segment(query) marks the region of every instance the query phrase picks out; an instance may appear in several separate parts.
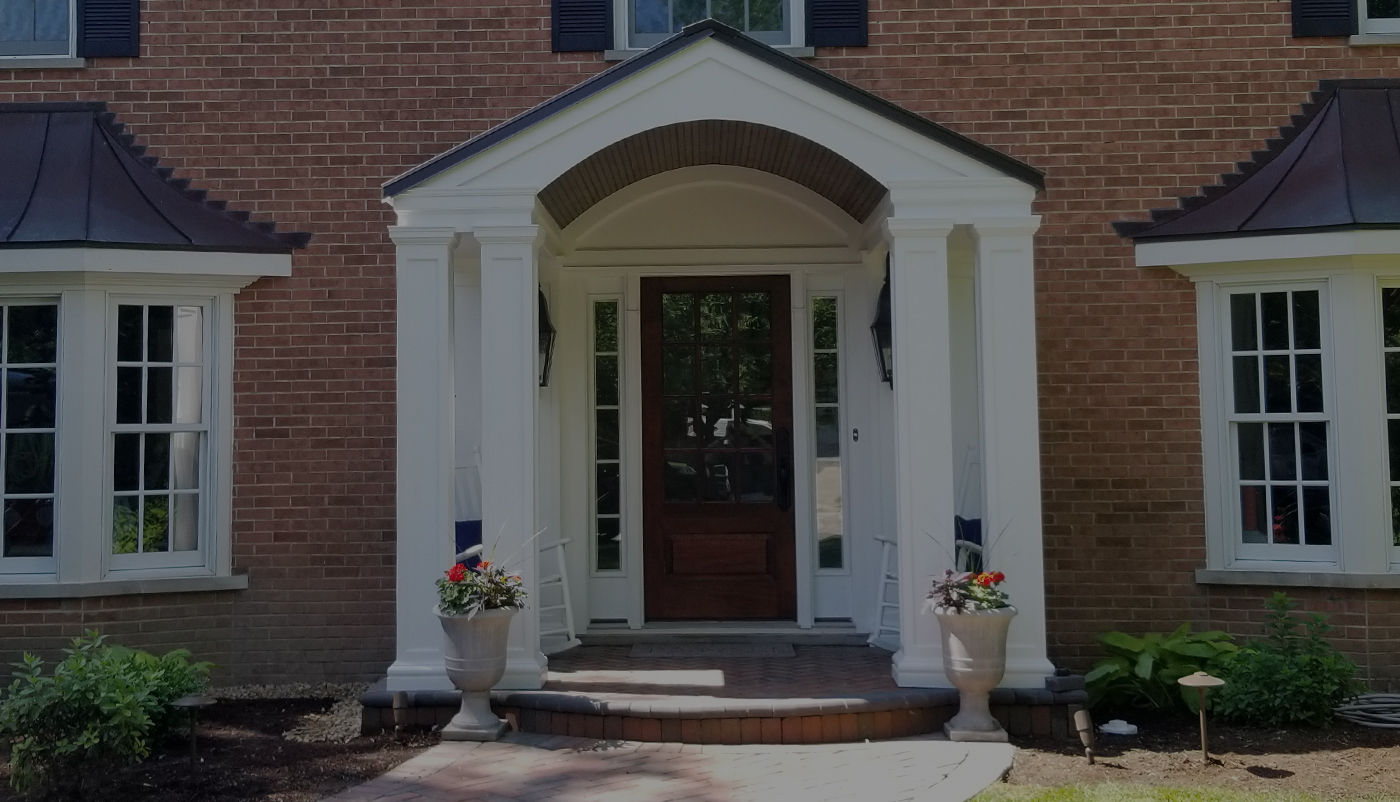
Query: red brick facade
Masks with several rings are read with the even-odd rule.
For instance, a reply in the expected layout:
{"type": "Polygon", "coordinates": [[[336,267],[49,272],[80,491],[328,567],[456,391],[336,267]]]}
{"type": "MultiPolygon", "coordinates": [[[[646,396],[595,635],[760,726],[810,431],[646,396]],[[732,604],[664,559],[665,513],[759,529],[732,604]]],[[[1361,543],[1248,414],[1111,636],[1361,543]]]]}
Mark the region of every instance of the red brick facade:
{"type": "MultiPolygon", "coordinates": [[[[0,604],[0,658],[99,626],[133,645],[186,646],[224,665],[228,681],[375,678],[392,660],[394,631],[394,297],[390,210],[380,202],[380,183],[484,129],[557,94],[606,66],[598,55],[549,53],[548,4],[538,0],[145,0],[140,59],[98,59],[84,69],[0,71],[0,101],[103,100],[165,164],[235,207],[315,235],[310,248],[295,255],[292,279],[263,280],[240,295],[237,318],[234,563],[251,575],[246,592],[0,604]]],[[[820,51],[814,65],[1045,171],[1038,285],[1047,578],[1051,659],[1082,669],[1097,652],[1093,636],[1108,629],[1162,630],[1188,619],[1247,632],[1267,589],[1225,590],[1196,586],[1192,572],[1205,562],[1193,290],[1169,270],[1140,270],[1109,224],[1193,193],[1271,137],[1322,79],[1400,75],[1400,47],[1349,47],[1343,39],[1291,39],[1288,1],[1031,4],[993,0],[870,0],[870,46],[820,51]]],[[[1355,657],[1381,686],[1400,684],[1400,592],[1320,591],[1299,593],[1309,609],[1331,612],[1355,657]]]]}

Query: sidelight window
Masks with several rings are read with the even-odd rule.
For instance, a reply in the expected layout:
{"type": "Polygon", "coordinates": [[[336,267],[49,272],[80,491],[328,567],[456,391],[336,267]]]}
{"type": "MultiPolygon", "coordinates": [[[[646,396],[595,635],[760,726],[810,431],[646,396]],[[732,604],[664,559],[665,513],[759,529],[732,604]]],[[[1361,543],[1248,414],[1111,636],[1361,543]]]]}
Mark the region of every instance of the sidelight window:
{"type": "Polygon", "coordinates": [[[1324,367],[1320,289],[1264,292],[1236,292],[1229,294],[1230,417],[1236,469],[1238,512],[1238,554],[1244,559],[1329,560],[1334,557],[1332,519],[1329,417],[1324,367]]]}
{"type": "Polygon", "coordinates": [[[814,463],[818,569],[841,569],[845,567],[842,479],[840,377],[841,373],[840,334],[840,306],[838,296],[820,296],[811,298],[813,378],[814,463]]]}
{"type": "Polygon", "coordinates": [[[623,566],[621,514],[621,344],[620,303],[618,299],[599,299],[592,302],[592,318],[594,457],[594,505],[593,516],[594,568],[598,571],[619,571],[623,566]]]}

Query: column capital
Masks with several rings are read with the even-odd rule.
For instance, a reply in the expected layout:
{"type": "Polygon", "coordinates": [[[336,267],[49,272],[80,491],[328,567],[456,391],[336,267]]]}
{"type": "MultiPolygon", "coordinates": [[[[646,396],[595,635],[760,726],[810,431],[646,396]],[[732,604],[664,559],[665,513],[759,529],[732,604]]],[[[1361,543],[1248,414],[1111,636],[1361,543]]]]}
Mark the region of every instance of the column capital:
{"type": "Polygon", "coordinates": [[[948,219],[910,218],[891,217],[885,220],[883,224],[884,233],[890,238],[913,237],[946,238],[952,231],[955,225],[955,221],[948,219]]]}
{"type": "Polygon", "coordinates": [[[480,244],[523,244],[532,245],[540,242],[544,233],[539,225],[517,225],[515,226],[485,226],[474,228],[472,234],[480,244]]]}
{"type": "Polygon", "coordinates": [[[1041,225],[1041,217],[1036,214],[1026,216],[978,218],[972,221],[972,226],[976,235],[980,238],[984,236],[1033,236],[1041,225]]]}
{"type": "Polygon", "coordinates": [[[391,240],[397,245],[402,246],[414,245],[425,246],[438,246],[455,247],[459,235],[455,228],[446,227],[390,226],[388,229],[391,240]]]}

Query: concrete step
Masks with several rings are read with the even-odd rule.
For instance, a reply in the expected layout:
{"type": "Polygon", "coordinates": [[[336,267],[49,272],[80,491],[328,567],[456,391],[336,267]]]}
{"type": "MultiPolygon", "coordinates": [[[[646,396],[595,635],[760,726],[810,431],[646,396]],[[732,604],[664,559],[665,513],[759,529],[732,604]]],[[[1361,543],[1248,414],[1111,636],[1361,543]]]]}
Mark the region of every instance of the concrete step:
{"type": "Polygon", "coordinates": [[[803,629],[790,622],[698,622],[649,623],[638,629],[631,629],[625,624],[594,622],[579,638],[583,646],[628,646],[636,644],[675,643],[787,643],[816,646],[866,646],[867,635],[859,633],[850,622],[821,622],[808,629],[803,629]]]}

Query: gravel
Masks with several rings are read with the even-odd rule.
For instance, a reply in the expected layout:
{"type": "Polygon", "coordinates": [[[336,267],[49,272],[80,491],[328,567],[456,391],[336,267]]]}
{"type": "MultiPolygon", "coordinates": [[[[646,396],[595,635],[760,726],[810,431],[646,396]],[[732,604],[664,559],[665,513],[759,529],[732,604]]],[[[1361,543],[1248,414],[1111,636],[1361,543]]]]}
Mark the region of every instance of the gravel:
{"type": "Polygon", "coordinates": [[[362,712],[359,697],[368,690],[368,684],[307,683],[282,685],[258,685],[236,686],[210,689],[208,693],[216,699],[227,700],[284,699],[332,699],[334,703],[328,712],[308,714],[302,717],[293,728],[283,733],[285,739],[303,743],[347,743],[360,736],[362,712]]]}

